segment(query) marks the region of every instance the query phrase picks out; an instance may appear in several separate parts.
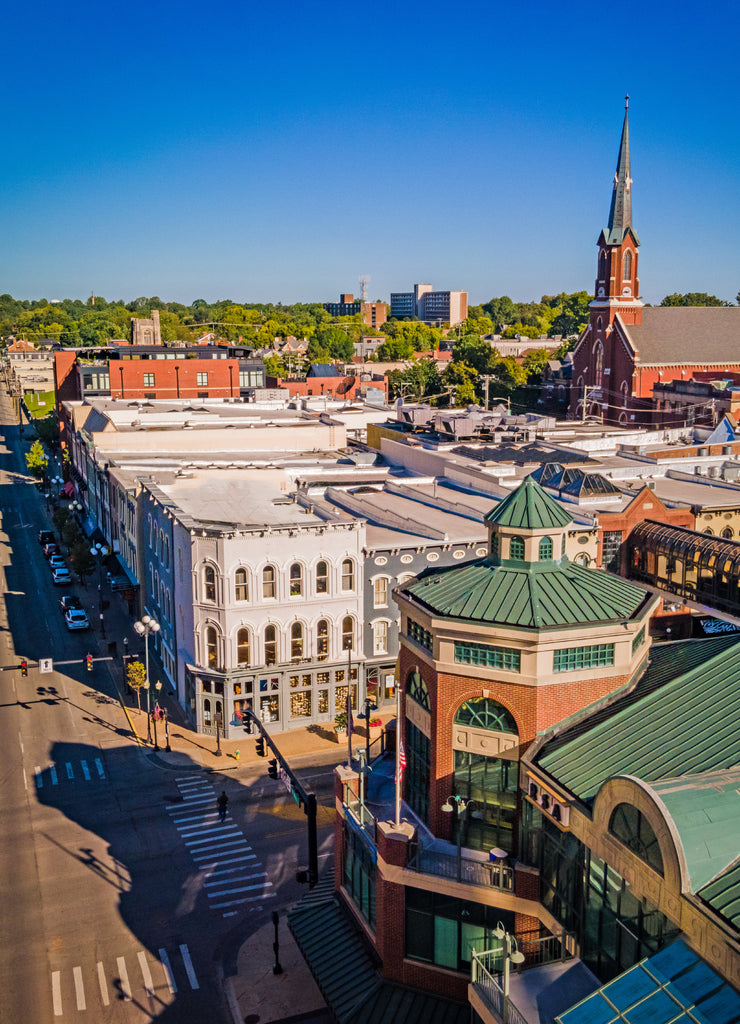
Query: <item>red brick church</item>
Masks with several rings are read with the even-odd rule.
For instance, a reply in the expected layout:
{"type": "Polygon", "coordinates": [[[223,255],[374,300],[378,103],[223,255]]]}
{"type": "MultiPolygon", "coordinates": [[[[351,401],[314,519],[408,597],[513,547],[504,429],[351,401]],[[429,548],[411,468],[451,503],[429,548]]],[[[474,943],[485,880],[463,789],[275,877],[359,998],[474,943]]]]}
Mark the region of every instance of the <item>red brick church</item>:
{"type": "Polygon", "coordinates": [[[585,414],[609,423],[627,425],[653,423],[653,388],[656,383],[691,379],[695,372],[721,372],[740,369],[740,307],[645,307],[639,298],[639,238],[632,224],[632,205],[628,111],[626,106],[608,223],[600,234],[595,296],[590,306],[590,320],[574,350],[569,417],[580,419],[585,414]]]}

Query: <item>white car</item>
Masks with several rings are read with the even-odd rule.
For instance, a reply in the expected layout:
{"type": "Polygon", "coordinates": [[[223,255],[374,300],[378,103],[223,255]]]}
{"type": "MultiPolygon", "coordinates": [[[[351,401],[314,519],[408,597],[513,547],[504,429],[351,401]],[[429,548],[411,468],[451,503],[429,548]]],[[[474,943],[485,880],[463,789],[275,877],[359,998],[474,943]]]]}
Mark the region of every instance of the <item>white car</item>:
{"type": "Polygon", "coordinates": [[[72,578],[69,569],[65,567],[60,567],[53,570],[52,575],[54,585],[68,585],[72,583],[72,578]]]}
{"type": "Polygon", "coordinates": [[[83,630],[89,628],[89,622],[86,614],[83,609],[71,608],[65,612],[65,622],[68,630],[83,630]]]}

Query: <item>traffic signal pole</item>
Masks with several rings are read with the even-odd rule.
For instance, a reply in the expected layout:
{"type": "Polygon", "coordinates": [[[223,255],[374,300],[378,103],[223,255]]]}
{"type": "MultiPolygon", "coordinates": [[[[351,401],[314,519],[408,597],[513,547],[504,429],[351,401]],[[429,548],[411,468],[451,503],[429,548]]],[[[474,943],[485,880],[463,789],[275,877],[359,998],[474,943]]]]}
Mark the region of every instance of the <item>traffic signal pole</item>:
{"type": "Polygon", "coordinates": [[[258,717],[251,710],[243,710],[241,719],[248,722],[252,729],[256,728],[258,733],[257,742],[257,753],[264,757],[265,748],[269,748],[281,770],[281,774],[269,775],[282,780],[298,804],[302,807],[307,820],[308,858],[308,879],[309,888],[313,888],[318,880],[317,802],[315,794],[306,790],[300,782],[287,761],[280,752],[274,740],[266,730],[258,717]]]}

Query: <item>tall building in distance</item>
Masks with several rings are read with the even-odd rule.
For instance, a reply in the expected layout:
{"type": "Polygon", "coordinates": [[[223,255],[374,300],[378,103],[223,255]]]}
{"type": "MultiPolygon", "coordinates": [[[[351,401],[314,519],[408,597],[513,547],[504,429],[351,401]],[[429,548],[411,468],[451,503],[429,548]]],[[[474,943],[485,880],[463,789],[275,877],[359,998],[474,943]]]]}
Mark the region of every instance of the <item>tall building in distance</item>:
{"type": "Polygon", "coordinates": [[[331,316],[338,317],[344,317],[353,316],[361,313],[365,325],[376,329],[386,322],[388,315],[388,304],[384,302],[371,302],[363,300],[355,300],[353,293],[342,293],[339,297],[339,302],[334,303],[330,302],[324,303],[324,307],[331,316]]]}
{"type": "Polygon", "coordinates": [[[466,291],[435,291],[430,283],[425,284],[415,284],[412,292],[402,293],[391,293],[390,316],[397,318],[415,318],[434,325],[449,324],[452,328],[467,318],[468,299],[466,291]]]}

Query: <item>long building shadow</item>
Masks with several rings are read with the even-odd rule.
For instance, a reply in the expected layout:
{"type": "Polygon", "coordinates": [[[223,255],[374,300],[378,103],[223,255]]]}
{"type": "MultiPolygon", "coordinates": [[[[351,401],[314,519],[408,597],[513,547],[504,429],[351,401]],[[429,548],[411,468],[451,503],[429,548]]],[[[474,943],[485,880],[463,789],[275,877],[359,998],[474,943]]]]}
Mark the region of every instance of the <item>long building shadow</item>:
{"type": "Polygon", "coordinates": [[[49,901],[53,917],[62,909],[90,921],[91,934],[73,959],[49,953],[51,974],[57,973],[56,996],[66,1007],[75,997],[73,970],[80,970],[90,1008],[104,1004],[102,970],[109,1000],[138,1002],[148,1018],[163,1022],[230,1020],[225,1005],[219,963],[234,964],[233,952],[285,898],[295,898],[295,882],[275,865],[300,858],[305,836],[287,835],[272,865],[262,863],[243,827],[242,804],[254,805],[262,783],[244,784],[206,773],[193,762],[178,766],[177,772],[163,771],[130,745],[106,749],[103,761],[99,747],[79,743],[55,742],[49,750],[56,777],[42,776],[36,790],[37,801],[78,825],[79,840],[69,842],[70,828],[54,815],[42,814],[36,839],[43,902],[49,901]],[[225,783],[229,790],[231,812],[223,826],[218,822],[216,800],[225,783]],[[57,867],[53,888],[43,880],[43,865],[53,859],[57,867]],[[81,888],[89,893],[89,906],[78,906],[81,888]],[[77,769],[84,763],[88,780],[77,769]],[[58,866],[67,864],[59,881],[58,866]]]}

